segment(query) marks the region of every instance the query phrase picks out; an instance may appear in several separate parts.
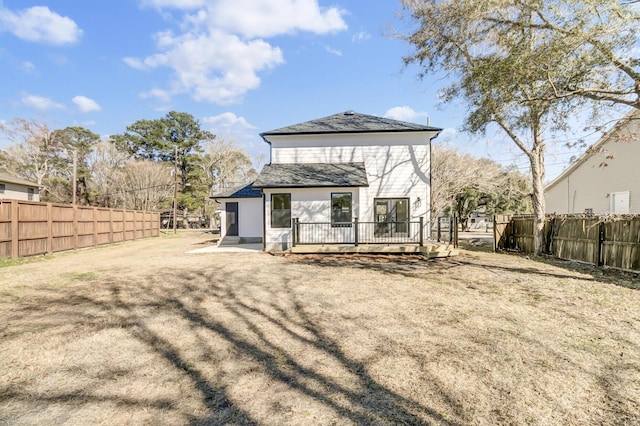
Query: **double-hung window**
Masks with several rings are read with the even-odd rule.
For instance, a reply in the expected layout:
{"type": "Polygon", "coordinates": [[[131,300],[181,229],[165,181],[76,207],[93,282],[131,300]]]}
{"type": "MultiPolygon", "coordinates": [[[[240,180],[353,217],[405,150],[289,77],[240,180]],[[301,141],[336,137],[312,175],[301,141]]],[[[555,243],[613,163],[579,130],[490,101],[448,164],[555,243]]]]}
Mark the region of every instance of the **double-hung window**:
{"type": "Polygon", "coordinates": [[[291,194],[286,193],[284,194],[271,194],[271,228],[291,228],[291,194]]]}
{"type": "Polygon", "coordinates": [[[331,193],[331,222],[333,227],[347,226],[351,226],[352,218],[352,193],[331,193]]]}

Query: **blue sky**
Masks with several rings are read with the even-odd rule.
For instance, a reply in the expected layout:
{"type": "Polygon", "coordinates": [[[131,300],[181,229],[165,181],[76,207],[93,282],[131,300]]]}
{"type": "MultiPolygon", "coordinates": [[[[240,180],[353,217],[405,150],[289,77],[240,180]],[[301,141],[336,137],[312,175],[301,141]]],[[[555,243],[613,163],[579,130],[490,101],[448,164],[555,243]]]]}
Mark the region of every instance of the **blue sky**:
{"type": "MultiPolygon", "coordinates": [[[[400,1],[320,0],[165,0],[57,1],[0,0],[0,119],[44,117],[54,129],[78,124],[104,136],[125,131],[126,126],[137,120],[158,118],[172,110],[188,112],[201,121],[202,127],[224,138],[237,140],[250,154],[268,156],[268,146],[257,136],[261,132],[347,110],[422,123],[427,123],[445,129],[437,141],[477,156],[487,156],[505,164],[514,163],[526,170],[526,161],[500,132],[489,132],[485,137],[471,136],[459,132],[466,111],[463,105],[438,106],[438,91],[447,81],[438,75],[420,81],[417,67],[404,68],[402,58],[412,51],[408,43],[390,36],[394,30],[406,31],[408,23],[399,19],[400,1]]],[[[562,147],[549,157],[548,178],[557,175],[572,154],[562,147]]],[[[6,141],[0,141],[0,148],[6,148],[6,141]]]]}

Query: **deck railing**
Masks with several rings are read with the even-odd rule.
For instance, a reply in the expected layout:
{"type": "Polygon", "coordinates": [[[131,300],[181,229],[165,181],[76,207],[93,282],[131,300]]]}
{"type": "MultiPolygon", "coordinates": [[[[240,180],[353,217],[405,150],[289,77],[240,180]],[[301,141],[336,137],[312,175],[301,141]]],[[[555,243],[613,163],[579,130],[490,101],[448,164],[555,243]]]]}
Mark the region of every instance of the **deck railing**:
{"type": "Polygon", "coordinates": [[[411,244],[424,245],[424,222],[421,216],[418,221],[386,222],[360,222],[357,218],[352,222],[343,223],[321,222],[300,222],[298,218],[292,219],[293,246],[308,244],[347,244],[351,245],[368,244],[411,244]]]}

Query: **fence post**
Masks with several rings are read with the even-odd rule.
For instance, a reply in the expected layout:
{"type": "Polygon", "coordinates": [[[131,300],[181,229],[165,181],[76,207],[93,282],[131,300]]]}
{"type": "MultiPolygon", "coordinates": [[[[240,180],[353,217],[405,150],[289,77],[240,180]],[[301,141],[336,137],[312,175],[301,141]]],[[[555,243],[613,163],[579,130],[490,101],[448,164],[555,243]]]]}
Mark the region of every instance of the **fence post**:
{"type": "Polygon", "coordinates": [[[78,249],[78,226],[77,209],[77,205],[73,204],[75,205],[72,205],[73,217],[73,248],[74,250],[78,249]]]}
{"type": "Polygon", "coordinates": [[[19,205],[17,200],[10,200],[11,206],[11,256],[14,260],[19,257],[19,205]]]}
{"type": "Polygon", "coordinates": [[[113,220],[113,209],[111,208],[109,208],[109,243],[113,243],[114,240],[113,235],[113,231],[114,225],[113,220]]]}
{"type": "Polygon", "coordinates": [[[441,222],[439,217],[435,220],[437,220],[437,241],[440,242],[441,240],[441,222]]]}
{"type": "Polygon", "coordinates": [[[603,253],[603,245],[605,238],[605,226],[604,222],[599,222],[598,242],[597,251],[597,266],[603,266],[604,264],[603,253]]]}
{"type": "Polygon", "coordinates": [[[98,246],[98,212],[97,207],[93,206],[93,230],[94,246],[98,246]]]}
{"type": "Polygon", "coordinates": [[[419,225],[420,229],[419,242],[420,247],[423,247],[424,245],[424,230],[423,226],[424,222],[424,219],[421,215],[419,218],[419,225]]]}
{"type": "Polygon", "coordinates": [[[449,243],[450,245],[453,244],[453,232],[454,220],[453,216],[450,216],[449,219],[449,243]]]}
{"type": "Polygon", "coordinates": [[[47,253],[52,255],[53,251],[53,220],[52,216],[53,212],[53,207],[52,203],[47,203],[47,227],[48,231],[47,240],[47,253]]]}
{"type": "Polygon", "coordinates": [[[493,217],[493,236],[494,252],[497,252],[498,250],[498,245],[497,226],[497,215],[494,214],[493,217]]]}
{"type": "Polygon", "coordinates": [[[355,246],[358,246],[359,244],[359,221],[357,217],[355,218],[354,219],[354,242],[355,246]]]}
{"type": "Polygon", "coordinates": [[[456,248],[458,247],[458,218],[455,214],[454,216],[454,239],[453,243],[455,249],[456,248]]]}

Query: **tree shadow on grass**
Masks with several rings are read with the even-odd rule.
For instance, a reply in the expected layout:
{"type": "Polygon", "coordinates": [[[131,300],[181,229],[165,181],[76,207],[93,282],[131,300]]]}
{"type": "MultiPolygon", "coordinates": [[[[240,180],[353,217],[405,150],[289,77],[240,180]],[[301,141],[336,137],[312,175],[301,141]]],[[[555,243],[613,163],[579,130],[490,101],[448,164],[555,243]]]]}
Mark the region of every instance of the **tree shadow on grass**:
{"type": "MultiPolygon", "coordinates": [[[[178,271],[165,269],[138,282],[131,282],[123,277],[93,277],[84,285],[33,294],[10,316],[11,328],[4,337],[15,340],[32,333],[46,333],[54,339],[72,341],[81,335],[111,329],[121,329],[162,360],[156,368],[170,367],[176,373],[188,379],[206,410],[205,415],[188,415],[190,424],[260,424],[259,418],[270,423],[287,423],[285,409],[251,415],[228,391],[228,385],[239,378],[211,366],[216,363],[215,352],[221,348],[211,341],[222,341],[239,358],[268,379],[301,396],[300,404],[309,399],[322,406],[331,422],[346,422],[358,424],[430,424],[457,425],[462,423],[428,406],[428,402],[410,399],[382,385],[369,373],[367,364],[350,358],[341,348],[306,311],[305,301],[296,299],[288,278],[284,277],[277,288],[254,285],[250,288],[242,286],[253,277],[228,271],[178,271]],[[186,324],[192,341],[198,341],[198,352],[215,354],[204,359],[194,355],[194,350],[171,338],[175,330],[162,330],[148,325],[155,315],[167,316],[177,323],[186,324]],[[346,378],[339,379],[309,363],[304,354],[312,352],[339,370],[345,371],[346,378]],[[301,350],[296,352],[282,346],[283,338],[301,350]]],[[[19,400],[35,406],[62,403],[75,407],[108,402],[133,408],[181,412],[181,399],[161,398],[157,402],[114,394],[97,396],[90,387],[70,392],[35,394],[15,383],[0,389],[0,403],[19,400]]],[[[462,408],[452,403],[449,412],[460,414],[462,408]]],[[[446,401],[453,401],[443,389],[437,389],[446,401]]],[[[285,407],[290,401],[276,401],[276,406],[285,407]]]]}
{"type": "MultiPolygon", "coordinates": [[[[176,300],[175,306],[186,319],[221,336],[241,353],[262,365],[265,373],[275,380],[313,399],[343,418],[358,424],[428,424],[430,420],[446,425],[460,424],[419,402],[408,399],[381,385],[369,374],[365,364],[351,359],[340,349],[340,345],[321,331],[317,324],[306,314],[304,304],[293,297],[293,293],[285,279],[284,286],[291,297],[293,311],[286,311],[276,304],[269,302],[268,309],[261,309],[259,300],[253,299],[248,303],[238,296],[232,287],[217,285],[212,286],[217,292],[217,297],[222,301],[229,312],[250,331],[254,338],[253,342],[240,338],[226,326],[213,318],[195,312],[176,300]],[[357,391],[343,385],[299,361],[280,346],[279,337],[263,332],[260,326],[267,322],[289,338],[311,350],[318,351],[329,358],[339,368],[347,370],[355,379],[357,391]],[[300,333],[295,329],[303,329],[305,333],[300,333]],[[339,402],[345,400],[349,403],[339,402]]],[[[222,281],[233,280],[233,276],[226,276],[222,281]]]]}
{"type": "MultiPolygon", "coordinates": [[[[519,256],[529,261],[536,262],[566,270],[568,272],[552,271],[534,266],[522,267],[514,267],[502,264],[499,259],[490,263],[477,257],[473,251],[465,255],[445,258],[430,259],[417,255],[296,255],[289,257],[291,261],[301,264],[333,268],[338,267],[375,271],[388,275],[396,275],[411,278],[421,278],[440,271],[452,271],[456,268],[469,266],[481,268],[493,273],[498,277],[504,277],[506,273],[534,277],[535,276],[560,279],[575,278],[619,286],[636,290],[640,289],[640,273],[627,272],[608,268],[604,269],[585,264],[542,256],[537,257],[514,254],[509,256],[519,256]]],[[[492,252],[486,254],[491,256],[492,252]]]]}

